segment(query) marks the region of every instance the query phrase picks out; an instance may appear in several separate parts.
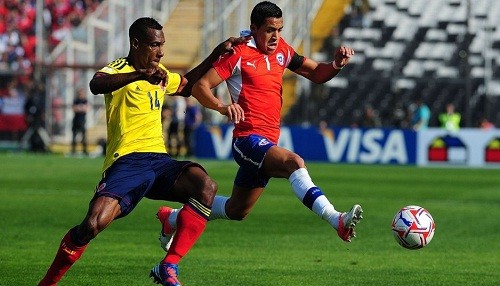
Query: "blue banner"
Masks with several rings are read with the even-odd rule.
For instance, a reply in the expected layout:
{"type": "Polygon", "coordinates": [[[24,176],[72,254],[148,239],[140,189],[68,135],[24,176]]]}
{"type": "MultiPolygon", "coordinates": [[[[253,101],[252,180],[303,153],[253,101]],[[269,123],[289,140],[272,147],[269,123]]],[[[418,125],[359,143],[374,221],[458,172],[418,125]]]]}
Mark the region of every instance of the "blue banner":
{"type": "MultiPolygon", "coordinates": [[[[282,126],[278,145],[298,154],[307,161],[318,161],[371,164],[416,164],[416,134],[413,130],[391,129],[360,129],[344,128],[320,129],[312,127],[308,128],[292,126],[282,126]]],[[[232,159],[231,150],[233,125],[211,126],[201,125],[196,132],[196,156],[201,158],[232,159]]]]}

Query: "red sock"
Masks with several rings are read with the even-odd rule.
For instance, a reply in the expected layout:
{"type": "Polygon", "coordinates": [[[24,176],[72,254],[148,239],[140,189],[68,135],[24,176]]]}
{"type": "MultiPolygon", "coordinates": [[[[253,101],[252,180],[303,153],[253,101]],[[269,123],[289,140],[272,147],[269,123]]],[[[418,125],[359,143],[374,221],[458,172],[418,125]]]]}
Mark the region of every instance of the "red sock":
{"type": "Polygon", "coordinates": [[[184,205],[180,211],[177,218],[177,229],[168,253],[162,262],[167,263],[178,264],[180,260],[193,246],[204,230],[211,210],[191,199],[189,203],[184,205]]]}
{"type": "Polygon", "coordinates": [[[71,234],[72,230],[70,230],[63,238],[53,262],[52,263],[45,276],[38,285],[41,286],[46,286],[55,285],[62,277],[73,264],[75,262],[78,260],[84,251],[88,244],[81,246],[76,246],[73,242],[71,238],[71,234]]]}

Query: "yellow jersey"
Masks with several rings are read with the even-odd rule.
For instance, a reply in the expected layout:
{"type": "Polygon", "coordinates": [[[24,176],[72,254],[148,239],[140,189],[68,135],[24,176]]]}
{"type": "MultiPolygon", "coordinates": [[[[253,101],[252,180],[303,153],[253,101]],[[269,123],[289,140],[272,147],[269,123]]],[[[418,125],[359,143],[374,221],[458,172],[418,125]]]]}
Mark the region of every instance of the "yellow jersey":
{"type": "MultiPolygon", "coordinates": [[[[167,73],[168,81],[166,86],[154,85],[144,80],[135,81],[121,88],[110,93],[104,94],[105,100],[107,127],[107,135],[106,156],[103,167],[103,171],[110,167],[118,158],[131,153],[136,152],[167,153],[164,141],[161,117],[162,106],[164,102],[165,96],[172,95],[177,91],[181,81],[181,75],[176,73],[169,72],[162,64],[158,66],[167,73]]],[[[129,64],[126,58],[119,58],[108,64],[98,72],[109,74],[129,73],[135,71],[135,68],[129,64]]]]}

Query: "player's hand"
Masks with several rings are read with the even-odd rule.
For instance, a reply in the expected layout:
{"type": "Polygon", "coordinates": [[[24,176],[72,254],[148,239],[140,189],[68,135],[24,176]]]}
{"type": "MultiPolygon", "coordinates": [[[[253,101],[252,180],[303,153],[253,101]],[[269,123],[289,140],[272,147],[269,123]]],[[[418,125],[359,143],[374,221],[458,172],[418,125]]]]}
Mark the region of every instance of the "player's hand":
{"type": "Polygon", "coordinates": [[[168,77],[167,75],[162,69],[158,68],[150,68],[146,69],[141,69],[137,71],[142,74],[141,78],[147,81],[152,84],[165,86],[168,81],[168,77]]]}
{"type": "Polygon", "coordinates": [[[234,51],[233,47],[237,45],[248,41],[250,39],[247,37],[230,37],[225,41],[218,45],[217,50],[218,51],[220,55],[227,53],[233,53],[234,51]]]}
{"type": "Polygon", "coordinates": [[[334,60],[337,67],[342,67],[346,65],[354,54],[354,50],[353,49],[349,47],[341,46],[335,51],[334,60]]]}
{"type": "Polygon", "coordinates": [[[222,115],[226,115],[230,121],[234,122],[235,123],[239,123],[240,121],[244,121],[244,112],[240,105],[237,103],[231,103],[233,104],[223,106],[219,111],[222,115]]]}

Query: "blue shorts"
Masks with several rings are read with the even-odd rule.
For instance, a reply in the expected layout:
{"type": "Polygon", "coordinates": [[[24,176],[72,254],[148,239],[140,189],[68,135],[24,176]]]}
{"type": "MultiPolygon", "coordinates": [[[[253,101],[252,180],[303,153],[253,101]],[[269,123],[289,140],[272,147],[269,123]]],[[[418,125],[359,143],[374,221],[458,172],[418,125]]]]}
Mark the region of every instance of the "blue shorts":
{"type": "Polygon", "coordinates": [[[102,178],[96,188],[94,199],[101,196],[111,197],[117,199],[121,207],[121,215],[118,217],[123,217],[127,215],[136,207],[140,200],[144,197],[157,200],[166,200],[166,195],[173,187],[177,179],[188,166],[198,166],[204,170],[199,164],[189,161],[178,161],[171,158],[168,154],[154,153],[131,153],[120,158],[115,162],[105,171],[102,178]]]}
{"type": "Polygon", "coordinates": [[[234,160],[238,163],[239,167],[234,183],[236,185],[240,187],[250,188],[265,187],[269,181],[270,178],[261,174],[259,170],[262,165],[264,159],[267,152],[274,144],[266,138],[258,135],[251,135],[244,137],[233,138],[232,152],[234,160]]]}

